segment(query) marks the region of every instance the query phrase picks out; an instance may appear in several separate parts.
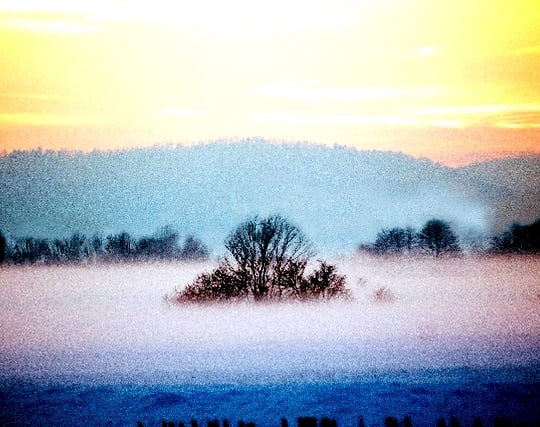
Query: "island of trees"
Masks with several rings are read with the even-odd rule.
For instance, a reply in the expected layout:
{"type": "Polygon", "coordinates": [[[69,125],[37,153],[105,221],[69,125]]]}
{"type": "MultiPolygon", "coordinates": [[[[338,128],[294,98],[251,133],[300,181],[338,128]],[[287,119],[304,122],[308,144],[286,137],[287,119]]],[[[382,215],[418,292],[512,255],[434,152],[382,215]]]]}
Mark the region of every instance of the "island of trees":
{"type": "Polygon", "coordinates": [[[350,294],[346,287],[346,277],[338,273],[336,266],[323,261],[318,261],[316,267],[309,264],[315,254],[311,243],[299,228],[281,216],[276,215],[265,218],[253,217],[240,224],[224,241],[228,254],[212,272],[201,274],[183,290],[177,292],[172,298],[177,303],[191,303],[224,302],[248,300],[259,301],[294,300],[314,300],[344,298],[349,298],[350,294]]]}

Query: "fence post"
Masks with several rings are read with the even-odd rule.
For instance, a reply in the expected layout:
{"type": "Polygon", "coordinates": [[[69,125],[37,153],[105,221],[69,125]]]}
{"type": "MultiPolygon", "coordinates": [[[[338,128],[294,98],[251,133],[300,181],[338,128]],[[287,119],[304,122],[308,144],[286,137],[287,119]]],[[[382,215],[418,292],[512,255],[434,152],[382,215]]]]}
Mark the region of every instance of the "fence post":
{"type": "Polygon", "coordinates": [[[298,427],[317,427],[317,419],[313,417],[302,417],[298,418],[298,427]]]}
{"type": "Polygon", "coordinates": [[[331,419],[326,417],[323,417],[320,421],[319,427],[337,427],[337,423],[335,419],[331,419]]]}
{"type": "Polygon", "coordinates": [[[493,423],[494,427],[512,427],[512,423],[511,420],[503,417],[496,417],[493,423]]]}
{"type": "Polygon", "coordinates": [[[482,423],[481,419],[477,418],[476,417],[473,421],[472,427],[483,427],[483,423],[482,423]]]}

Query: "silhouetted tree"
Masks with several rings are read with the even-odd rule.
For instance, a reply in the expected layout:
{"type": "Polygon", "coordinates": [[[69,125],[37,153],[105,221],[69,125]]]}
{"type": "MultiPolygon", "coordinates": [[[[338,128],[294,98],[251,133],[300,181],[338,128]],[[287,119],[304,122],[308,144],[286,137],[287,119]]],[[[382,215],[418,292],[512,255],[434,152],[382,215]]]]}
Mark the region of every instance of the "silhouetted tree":
{"type": "Polygon", "coordinates": [[[104,240],[101,234],[97,233],[95,233],[92,237],[90,241],[90,246],[92,254],[98,258],[102,257],[105,251],[104,246],[104,240]]]}
{"type": "Polygon", "coordinates": [[[7,257],[7,241],[5,237],[1,231],[0,232],[0,263],[6,262],[5,261],[7,257]]]}
{"type": "Polygon", "coordinates": [[[150,237],[144,237],[138,240],[136,247],[136,253],[138,257],[157,259],[174,259],[180,257],[180,249],[178,245],[178,233],[170,226],[166,226],[159,229],[150,237]]]}
{"type": "Polygon", "coordinates": [[[67,261],[69,258],[69,242],[65,239],[54,239],[54,240],[51,246],[51,256],[52,260],[58,262],[67,261]]]}
{"type": "Polygon", "coordinates": [[[30,237],[27,237],[22,239],[18,239],[15,244],[13,252],[13,261],[16,263],[34,263],[38,261],[47,261],[51,256],[50,246],[48,240],[44,239],[38,239],[30,237]]]}
{"type": "Polygon", "coordinates": [[[493,239],[493,247],[496,252],[506,252],[529,253],[540,252],[540,218],[533,223],[528,225],[514,224],[506,231],[493,239]]]}
{"type": "Polygon", "coordinates": [[[130,234],[126,232],[121,232],[119,235],[111,234],[106,237],[105,249],[108,254],[113,257],[122,257],[126,258],[132,255],[134,248],[134,243],[132,238],[130,234]]]}
{"type": "Polygon", "coordinates": [[[207,247],[198,239],[191,235],[186,237],[181,252],[181,258],[187,260],[203,260],[207,259],[209,255],[209,251],[207,247]]]}
{"type": "Polygon", "coordinates": [[[82,234],[77,232],[72,235],[68,241],[68,260],[73,261],[80,260],[88,256],[88,248],[85,247],[86,241],[86,237],[82,234]]]}
{"type": "Polygon", "coordinates": [[[8,241],[0,231],[0,262],[10,261],[16,263],[55,262],[55,263],[78,262],[94,257],[95,260],[108,261],[125,259],[134,260],[138,258],[153,259],[182,259],[199,260],[207,258],[209,251],[202,241],[193,236],[188,236],[182,249],[178,244],[178,233],[169,226],[158,229],[151,237],[146,237],[136,240],[128,233],[110,234],[104,239],[100,233],[94,234],[90,239],[77,231],[67,238],[56,238],[52,240],[29,237],[15,239],[13,245],[8,247],[8,241]]]}
{"type": "Polygon", "coordinates": [[[227,263],[221,263],[215,270],[210,273],[203,273],[197,276],[195,280],[190,284],[181,292],[177,294],[176,301],[181,303],[186,302],[206,303],[207,302],[222,302],[241,299],[247,297],[247,289],[227,263]]]}
{"type": "Polygon", "coordinates": [[[338,274],[335,266],[322,262],[308,278],[304,275],[308,261],[313,255],[312,245],[299,228],[280,216],[271,216],[263,219],[256,217],[247,220],[238,226],[225,240],[225,246],[230,253],[230,257],[226,257],[213,272],[199,275],[195,280],[176,296],[177,302],[197,302],[226,301],[251,298],[257,301],[265,299],[298,298],[302,299],[313,298],[331,298],[349,296],[345,286],[345,277],[338,274]]]}
{"type": "Polygon", "coordinates": [[[443,253],[454,253],[460,250],[457,237],[454,233],[449,223],[438,219],[432,219],[426,222],[418,236],[419,236],[420,245],[426,250],[432,253],[437,257],[443,253]]]}
{"type": "Polygon", "coordinates": [[[346,280],[345,276],[338,274],[336,266],[327,263],[323,261],[319,261],[319,265],[302,283],[300,296],[304,299],[329,299],[337,297],[347,297],[350,295],[348,290],[346,288],[346,280]]]}
{"type": "Polygon", "coordinates": [[[377,235],[373,248],[376,253],[382,254],[386,253],[397,254],[407,253],[411,252],[416,243],[417,238],[416,233],[412,228],[403,228],[395,227],[391,229],[382,229],[377,235]]]}
{"type": "Polygon", "coordinates": [[[276,215],[261,219],[257,217],[252,218],[239,225],[226,239],[225,246],[232,256],[231,263],[240,280],[255,300],[276,296],[282,293],[284,287],[288,286],[291,273],[291,269],[296,271],[300,265],[308,260],[314,254],[311,244],[300,229],[279,215],[276,215]]]}
{"type": "Polygon", "coordinates": [[[154,256],[155,254],[158,258],[169,259],[176,258],[179,252],[178,241],[178,233],[170,226],[164,226],[157,231],[154,236],[155,243],[156,243],[154,256]]]}

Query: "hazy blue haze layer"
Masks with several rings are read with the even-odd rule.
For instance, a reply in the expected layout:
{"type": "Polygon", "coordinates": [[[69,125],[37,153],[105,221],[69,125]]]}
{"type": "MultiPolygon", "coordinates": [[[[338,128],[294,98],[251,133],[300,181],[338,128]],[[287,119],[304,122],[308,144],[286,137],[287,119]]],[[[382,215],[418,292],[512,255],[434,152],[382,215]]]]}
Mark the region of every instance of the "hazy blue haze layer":
{"type": "Polygon", "coordinates": [[[280,213],[300,225],[323,252],[348,252],[363,242],[372,241],[381,227],[404,226],[420,227],[429,218],[438,217],[451,221],[462,237],[500,231],[514,221],[532,222],[540,215],[540,157],[527,157],[496,161],[455,169],[398,153],[369,151],[362,152],[342,147],[328,147],[305,144],[280,144],[263,141],[244,141],[239,143],[218,143],[188,147],[155,148],[92,153],[16,152],[0,158],[0,230],[11,236],[57,237],[69,235],[76,231],[86,233],[127,231],[135,235],[150,234],[162,225],[172,225],[183,235],[192,233],[200,237],[218,253],[222,252],[222,241],[229,231],[248,215],[280,213]]]}

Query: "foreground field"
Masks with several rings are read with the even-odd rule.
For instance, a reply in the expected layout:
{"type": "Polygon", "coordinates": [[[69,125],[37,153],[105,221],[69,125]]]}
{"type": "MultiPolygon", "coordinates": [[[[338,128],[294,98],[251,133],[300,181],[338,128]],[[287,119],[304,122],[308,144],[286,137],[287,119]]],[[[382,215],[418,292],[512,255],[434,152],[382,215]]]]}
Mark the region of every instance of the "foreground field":
{"type": "Polygon", "coordinates": [[[382,422],[382,416],[422,415],[431,418],[450,414],[471,418],[475,409],[483,413],[476,415],[491,417],[512,411],[512,416],[533,420],[538,416],[540,347],[540,257],[457,258],[436,260],[377,258],[357,256],[336,261],[353,291],[354,301],[311,304],[208,306],[177,306],[168,304],[163,296],[188,283],[197,273],[212,268],[212,264],[154,264],[148,265],[3,267],[0,273],[0,373],[2,380],[0,415],[5,420],[25,416],[25,422],[72,423],[84,413],[89,421],[122,420],[132,426],[139,416],[150,422],[173,416],[186,421],[192,416],[252,418],[262,425],[278,425],[279,416],[330,415],[350,424],[356,415],[372,416],[372,422],[382,422]],[[53,422],[53,414],[65,414],[53,422]]]}

